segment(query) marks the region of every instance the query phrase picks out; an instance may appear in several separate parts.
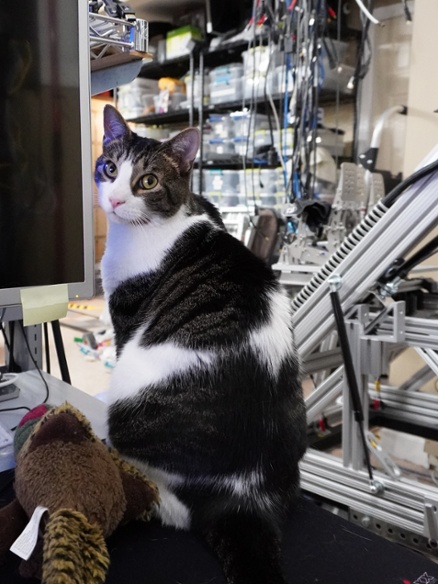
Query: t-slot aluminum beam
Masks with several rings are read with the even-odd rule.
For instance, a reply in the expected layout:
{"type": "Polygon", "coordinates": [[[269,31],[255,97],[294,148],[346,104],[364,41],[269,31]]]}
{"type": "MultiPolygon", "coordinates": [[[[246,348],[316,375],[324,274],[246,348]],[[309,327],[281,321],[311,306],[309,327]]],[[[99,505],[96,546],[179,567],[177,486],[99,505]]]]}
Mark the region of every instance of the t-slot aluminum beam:
{"type": "Polygon", "coordinates": [[[433,372],[428,365],[426,365],[415,373],[407,380],[403,384],[399,386],[399,391],[407,391],[412,392],[420,390],[421,388],[435,376],[433,372]]]}
{"type": "Polygon", "coordinates": [[[424,392],[403,391],[397,387],[385,386],[381,386],[379,394],[370,385],[369,394],[371,399],[381,399],[384,405],[384,414],[394,419],[422,426],[436,430],[438,435],[438,395],[424,392]]]}
{"type": "MultiPolygon", "coordinates": [[[[319,346],[323,340],[334,327],[334,321],[329,293],[330,289],[328,278],[334,272],[342,278],[342,286],[339,291],[339,295],[344,313],[355,304],[359,303],[375,285],[378,279],[397,258],[403,257],[415,247],[438,223],[437,212],[438,171],[418,181],[399,197],[389,209],[379,202],[308,284],[292,301],[296,343],[303,359],[319,346]]],[[[438,147],[433,154],[427,162],[435,160],[438,154],[438,147]]]]}
{"type": "Polygon", "coordinates": [[[418,483],[405,478],[398,480],[393,479],[377,471],[374,474],[375,480],[382,484],[383,488],[378,494],[371,494],[369,486],[369,477],[365,471],[359,471],[343,465],[342,460],[334,456],[312,450],[308,450],[300,464],[301,472],[301,485],[303,489],[323,497],[332,501],[394,525],[411,532],[420,534],[428,538],[435,539],[438,533],[437,517],[427,511],[431,508],[438,506],[438,492],[436,487],[418,483]]]}

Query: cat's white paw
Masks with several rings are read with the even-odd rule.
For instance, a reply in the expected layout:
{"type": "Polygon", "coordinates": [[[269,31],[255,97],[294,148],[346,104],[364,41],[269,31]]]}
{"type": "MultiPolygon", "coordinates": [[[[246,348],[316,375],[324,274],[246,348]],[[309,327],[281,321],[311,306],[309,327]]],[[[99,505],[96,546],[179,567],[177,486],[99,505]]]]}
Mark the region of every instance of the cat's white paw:
{"type": "Polygon", "coordinates": [[[190,529],[190,511],[177,497],[166,488],[160,490],[160,504],[156,509],[156,513],[157,515],[164,525],[172,526],[181,529],[190,529]]]}

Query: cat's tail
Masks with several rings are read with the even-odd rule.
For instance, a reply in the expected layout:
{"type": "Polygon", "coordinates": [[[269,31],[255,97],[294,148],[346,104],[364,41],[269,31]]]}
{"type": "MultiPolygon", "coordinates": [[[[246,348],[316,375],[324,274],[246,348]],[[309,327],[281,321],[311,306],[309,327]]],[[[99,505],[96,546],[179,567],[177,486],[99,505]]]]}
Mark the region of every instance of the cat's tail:
{"type": "Polygon", "coordinates": [[[279,535],[267,519],[257,515],[236,512],[220,517],[208,531],[206,535],[208,542],[219,559],[227,579],[228,584],[286,584],[281,567],[281,551],[279,535]]]}

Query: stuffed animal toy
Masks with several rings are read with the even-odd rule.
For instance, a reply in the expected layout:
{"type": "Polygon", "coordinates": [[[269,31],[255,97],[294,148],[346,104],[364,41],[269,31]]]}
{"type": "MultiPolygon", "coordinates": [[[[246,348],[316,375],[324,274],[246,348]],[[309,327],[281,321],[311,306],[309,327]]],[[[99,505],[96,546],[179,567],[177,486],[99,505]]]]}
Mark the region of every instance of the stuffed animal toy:
{"type": "Polygon", "coordinates": [[[119,456],[116,451],[105,446],[93,432],[87,418],[71,405],[66,403],[58,407],[39,406],[25,416],[17,429],[14,444],[16,459],[15,486],[16,499],[0,510],[0,562],[4,559],[10,547],[25,527],[37,506],[47,507],[40,524],[40,536],[30,558],[20,563],[21,576],[41,578],[44,584],[69,584],[78,582],[100,584],[105,581],[109,563],[109,556],[105,540],[121,523],[136,519],[147,520],[159,502],[158,491],[155,485],[119,456]]]}

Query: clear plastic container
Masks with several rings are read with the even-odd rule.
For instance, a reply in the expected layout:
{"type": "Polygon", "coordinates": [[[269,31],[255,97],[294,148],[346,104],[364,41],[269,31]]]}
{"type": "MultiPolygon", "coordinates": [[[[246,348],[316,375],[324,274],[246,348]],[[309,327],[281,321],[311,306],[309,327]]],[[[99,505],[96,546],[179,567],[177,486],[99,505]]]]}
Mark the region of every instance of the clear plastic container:
{"type": "Polygon", "coordinates": [[[212,135],[215,138],[219,138],[228,139],[234,137],[234,123],[232,117],[228,114],[221,115],[219,114],[213,114],[207,119],[211,127],[212,135]]]}
{"type": "Polygon", "coordinates": [[[210,79],[210,83],[220,83],[229,82],[235,79],[241,79],[243,75],[243,65],[240,63],[232,63],[227,65],[217,67],[211,70],[209,74],[210,79]]]}
{"type": "MultiPolygon", "coordinates": [[[[195,73],[194,81],[193,94],[195,100],[199,100],[201,96],[201,77],[199,73],[195,73]]],[[[192,93],[192,84],[191,82],[192,78],[190,74],[187,74],[184,78],[186,89],[187,100],[190,102],[192,93]]],[[[209,95],[209,77],[206,75],[204,75],[204,89],[203,87],[204,98],[209,95]]]]}
{"type": "Polygon", "coordinates": [[[236,136],[233,140],[235,147],[235,152],[240,156],[245,156],[252,159],[253,153],[252,140],[248,141],[248,136],[236,136]]]}
{"type": "Polygon", "coordinates": [[[234,124],[234,135],[236,136],[247,137],[252,131],[260,129],[269,129],[269,123],[268,116],[263,114],[252,114],[248,111],[238,111],[230,114],[234,124]]]}
{"type": "Polygon", "coordinates": [[[240,178],[239,171],[235,170],[213,169],[205,169],[205,193],[214,192],[220,192],[227,191],[238,192],[240,183],[240,178]]]}
{"type": "Polygon", "coordinates": [[[214,138],[210,140],[208,148],[208,154],[210,158],[223,158],[223,157],[235,154],[235,147],[233,141],[230,139],[214,138]]]}
{"type": "Polygon", "coordinates": [[[229,101],[241,100],[243,96],[243,80],[241,76],[240,78],[232,78],[228,81],[215,81],[210,83],[210,102],[213,104],[223,103],[229,101]]]}
{"type": "Polygon", "coordinates": [[[250,76],[254,76],[257,74],[264,76],[268,70],[270,58],[270,48],[267,46],[258,46],[249,49],[249,50],[242,52],[242,57],[245,75],[250,76]]]}
{"type": "Polygon", "coordinates": [[[261,130],[256,130],[254,134],[254,145],[257,152],[257,149],[266,146],[270,146],[272,143],[271,134],[269,130],[263,129],[259,129],[261,130]]]}
{"type": "Polygon", "coordinates": [[[151,112],[154,108],[153,97],[158,91],[158,81],[138,78],[128,84],[120,86],[117,90],[117,107],[122,115],[128,119],[138,117],[151,112]],[[146,97],[146,104],[143,98],[146,97]]]}
{"type": "Polygon", "coordinates": [[[244,84],[244,95],[245,99],[259,98],[265,95],[265,85],[266,87],[266,93],[272,95],[279,93],[277,75],[275,71],[269,71],[267,75],[260,72],[253,73],[249,71],[245,71],[244,84]]]}
{"type": "Polygon", "coordinates": [[[143,97],[144,93],[141,88],[135,88],[129,90],[119,91],[117,99],[117,107],[121,114],[126,118],[134,118],[143,115],[145,107],[143,103],[143,97]]]}

